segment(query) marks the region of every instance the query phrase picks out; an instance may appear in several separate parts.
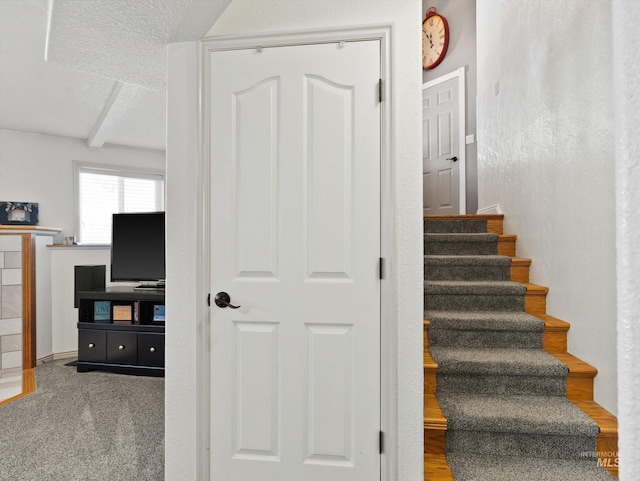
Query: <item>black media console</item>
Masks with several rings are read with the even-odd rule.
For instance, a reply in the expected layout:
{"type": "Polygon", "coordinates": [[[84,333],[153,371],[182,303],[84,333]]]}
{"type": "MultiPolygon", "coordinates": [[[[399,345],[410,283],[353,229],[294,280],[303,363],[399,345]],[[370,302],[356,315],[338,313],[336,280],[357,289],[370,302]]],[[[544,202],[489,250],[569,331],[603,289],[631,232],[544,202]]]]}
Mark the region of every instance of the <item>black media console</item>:
{"type": "Polygon", "coordinates": [[[77,372],[85,372],[91,369],[109,370],[117,373],[156,376],[164,376],[165,326],[164,310],[165,300],[164,290],[136,290],[132,287],[109,287],[107,288],[78,292],[79,311],[78,328],[78,355],[77,372]]]}

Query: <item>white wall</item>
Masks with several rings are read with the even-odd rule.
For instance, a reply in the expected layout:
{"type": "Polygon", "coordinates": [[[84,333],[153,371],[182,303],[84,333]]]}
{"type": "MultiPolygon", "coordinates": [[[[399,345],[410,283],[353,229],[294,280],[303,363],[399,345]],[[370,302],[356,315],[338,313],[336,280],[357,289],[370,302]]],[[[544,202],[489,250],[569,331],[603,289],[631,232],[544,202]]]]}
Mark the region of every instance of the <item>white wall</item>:
{"type": "Polygon", "coordinates": [[[616,93],[615,128],[617,139],[615,153],[616,175],[617,227],[618,349],[618,364],[619,396],[618,403],[620,470],[620,481],[634,481],[640,471],[640,373],[638,367],[640,360],[640,293],[637,276],[640,271],[640,217],[637,212],[640,201],[640,170],[638,166],[638,154],[640,150],[640,126],[638,119],[640,104],[640,40],[634,31],[640,22],[640,3],[621,0],[613,0],[614,89],[616,93]]]}
{"type": "Polygon", "coordinates": [[[117,146],[108,144],[101,148],[89,148],[83,140],[0,129],[0,200],[9,201],[27,201],[39,203],[39,224],[43,226],[62,228],[65,235],[77,235],[74,231],[74,192],[73,161],[114,165],[147,167],[155,169],[165,169],[165,151],[117,146]]]}
{"type": "MultiPolygon", "coordinates": [[[[165,151],[117,146],[108,144],[99,149],[87,147],[85,140],[0,129],[0,200],[39,202],[39,225],[64,229],[62,235],[78,235],[74,232],[75,216],[75,199],[73,161],[119,166],[132,166],[157,169],[165,169],[165,151]]],[[[38,279],[37,294],[38,315],[36,333],[38,359],[54,354],[77,350],[77,315],[73,306],[73,296],[60,295],[60,289],[65,290],[70,281],[73,289],[73,265],[98,263],[103,264],[102,258],[89,257],[79,250],[68,251],[65,255],[65,268],[57,265],[52,269],[40,261],[50,262],[47,248],[39,244],[37,252],[38,279]],[[71,271],[70,279],[68,271],[70,265],[71,271]]]]}
{"type": "MultiPolygon", "coordinates": [[[[454,71],[461,67],[465,67],[466,87],[466,131],[464,135],[476,134],[476,100],[477,88],[476,41],[476,23],[475,0],[422,0],[422,20],[424,20],[427,10],[432,7],[447,20],[449,26],[450,40],[446,55],[442,63],[432,70],[423,70],[423,82],[430,81],[454,71]]],[[[476,143],[466,144],[466,214],[474,214],[478,209],[477,152],[476,143]]]]}
{"type": "MultiPolygon", "coordinates": [[[[423,480],[423,454],[422,300],[421,118],[420,27],[421,5],[418,0],[285,1],[235,0],[210,31],[209,35],[229,34],[387,23],[393,23],[393,62],[391,67],[395,80],[391,94],[394,149],[392,153],[395,169],[392,174],[396,198],[394,239],[397,247],[392,272],[398,300],[395,315],[398,321],[397,349],[397,438],[389,441],[396,454],[399,465],[393,467],[393,479],[404,481],[423,480]]],[[[196,298],[198,265],[194,256],[198,243],[197,212],[187,218],[183,213],[198,200],[196,115],[197,111],[195,45],[182,44],[169,46],[169,54],[167,184],[168,220],[180,228],[168,233],[167,285],[167,315],[181,320],[167,326],[166,449],[166,480],[197,479],[198,385],[198,342],[206,327],[198,316],[205,299],[196,298]]]]}
{"type": "Polygon", "coordinates": [[[549,286],[548,313],[571,323],[568,342],[570,352],[598,368],[595,384],[595,400],[616,414],[616,312],[613,103],[612,82],[612,17],[610,0],[593,0],[585,4],[583,0],[514,2],[503,0],[477,0],[478,114],[479,208],[499,204],[504,211],[506,232],[518,234],[518,255],[532,258],[531,282],[549,286]]]}
{"type": "Polygon", "coordinates": [[[199,298],[197,252],[200,245],[199,219],[197,206],[203,204],[199,196],[197,127],[198,123],[197,42],[168,45],[167,117],[168,117],[166,197],[167,224],[173,227],[167,231],[166,288],[166,317],[176,320],[165,325],[165,480],[171,481],[207,479],[198,465],[198,454],[200,429],[198,415],[204,374],[199,352],[206,327],[203,311],[204,299],[199,298]]]}
{"type": "MultiPolygon", "coordinates": [[[[78,319],[78,309],[74,307],[75,265],[105,265],[106,286],[116,285],[121,286],[136,285],[136,283],[110,283],[110,246],[80,246],[78,247],[58,247],[50,248],[50,275],[49,280],[51,288],[51,351],[56,357],[77,351],[78,347],[77,323],[78,319]]],[[[38,358],[42,357],[38,352],[38,358]]]]}

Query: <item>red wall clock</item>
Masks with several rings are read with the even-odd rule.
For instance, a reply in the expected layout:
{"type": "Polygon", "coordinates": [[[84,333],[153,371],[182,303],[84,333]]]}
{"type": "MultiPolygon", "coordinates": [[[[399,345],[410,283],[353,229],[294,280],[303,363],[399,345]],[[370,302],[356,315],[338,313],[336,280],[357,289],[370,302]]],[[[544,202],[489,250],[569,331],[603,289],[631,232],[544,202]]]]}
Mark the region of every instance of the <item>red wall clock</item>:
{"type": "Polygon", "coordinates": [[[431,7],[427,12],[422,25],[422,64],[424,70],[432,69],[439,65],[445,57],[449,42],[449,31],[447,19],[437,13],[435,7],[431,7]]]}

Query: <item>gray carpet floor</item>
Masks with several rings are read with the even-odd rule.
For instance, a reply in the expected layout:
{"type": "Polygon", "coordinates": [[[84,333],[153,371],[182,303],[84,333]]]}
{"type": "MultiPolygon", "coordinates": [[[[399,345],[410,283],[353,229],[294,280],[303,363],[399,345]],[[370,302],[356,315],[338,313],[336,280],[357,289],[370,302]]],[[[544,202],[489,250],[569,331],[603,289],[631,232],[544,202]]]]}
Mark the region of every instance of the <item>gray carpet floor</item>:
{"type": "Polygon", "coordinates": [[[159,481],[164,479],[164,378],[121,375],[95,371],[77,374],[75,367],[65,365],[65,361],[54,361],[36,367],[37,392],[0,407],[0,481],[159,481]]]}

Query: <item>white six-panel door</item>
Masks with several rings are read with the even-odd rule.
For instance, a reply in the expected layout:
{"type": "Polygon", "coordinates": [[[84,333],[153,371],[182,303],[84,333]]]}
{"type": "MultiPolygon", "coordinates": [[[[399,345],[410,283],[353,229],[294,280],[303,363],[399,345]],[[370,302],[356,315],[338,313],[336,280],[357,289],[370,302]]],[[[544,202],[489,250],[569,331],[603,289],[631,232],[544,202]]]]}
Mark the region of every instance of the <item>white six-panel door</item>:
{"type": "Polygon", "coordinates": [[[381,475],[378,436],[380,428],[380,282],[377,269],[380,255],[380,107],[378,95],[380,72],[380,45],[378,40],[210,52],[211,176],[211,479],[217,481],[374,481],[381,475]],[[213,302],[216,293],[226,291],[238,309],[217,307],[213,302]]]}
{"type": "Polygon", "coordinates": [[[460,213],[460,154],[459,149],[461,133],[459,127],[459,78],[454,78],[423,90],[423,215],[451,215],[460,213]]]}

